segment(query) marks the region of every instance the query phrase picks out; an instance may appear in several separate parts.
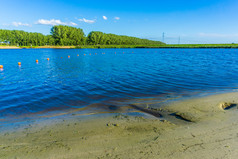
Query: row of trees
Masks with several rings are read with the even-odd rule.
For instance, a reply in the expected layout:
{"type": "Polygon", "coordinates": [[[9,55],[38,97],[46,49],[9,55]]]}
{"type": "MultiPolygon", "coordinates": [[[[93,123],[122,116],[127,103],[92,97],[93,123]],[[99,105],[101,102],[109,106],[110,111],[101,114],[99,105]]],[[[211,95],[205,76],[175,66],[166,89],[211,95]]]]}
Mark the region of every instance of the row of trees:
{"type": "Polygon", "coordinates": [[[68,26],[58,25],[60,26],[53,26],[51,30],[51,35],[55,40],[55,45],[68,46],[75,45],[85,45],[86,39],[85,35],[82,29],[68,26]]]}
{"type": "Polygon", "coordinates": [[[59,26],[53,26],[51,29],[51,35],[44,35],[40,33],[34,33],[16,30],[1,30],[0,28],[0,42],[3,42],[10,43],[10,45],[29,46],[33,45],[34,46],[54,45],[65,46],[89,45],[159,45],[163,44],[162,42],[158,41],[154,41],[146,39],[134,38],[136,37],[123,36],[112,34],[106,34],[101,32],[93,31],[89,33],[87,37],[85,35],[82,29],[69,26],[57,25],[59,26]]]}
{"type": "Polygon", "coordinates": [[[24,31],[12,30],[14,31],[8,30],[0,30],[0,41],[3,42],[10,43],[10,45],[28,46],[32,45],[35,46],[53,45],[55,44],[55,42],[54,38],[50,35],[48,35],[46,36],[40,33],[29,33],[24,31]]]}
{"type": "Polygon", "coordinates": [[[89,33],[87,39],[87,43],[91,45],[159,45],[163,43],[159,41],[152,41],[152,40],[136,38],[136,37],[123,36],[112,34],[108,34],[96,31],[93,31],[89,33]]]}

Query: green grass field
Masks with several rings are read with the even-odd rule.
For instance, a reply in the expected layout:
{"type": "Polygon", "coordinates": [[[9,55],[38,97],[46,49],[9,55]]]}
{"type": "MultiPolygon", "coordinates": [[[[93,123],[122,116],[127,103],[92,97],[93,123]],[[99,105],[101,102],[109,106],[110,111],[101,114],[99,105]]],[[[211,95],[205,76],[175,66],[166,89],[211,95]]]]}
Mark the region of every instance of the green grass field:
{"type": "Polygon", "coordinates": [[[238,48],[238,44],[176,44],[178,45],[174,44],[166,44],[168,45],[158,46],[161,48],[238,48]]]}
{"type": "Polygon", "coordinates": [[[238,48],[238,44],[168,44],[164,45],[92,45],[76,46],[76,48],[238,48]]]}

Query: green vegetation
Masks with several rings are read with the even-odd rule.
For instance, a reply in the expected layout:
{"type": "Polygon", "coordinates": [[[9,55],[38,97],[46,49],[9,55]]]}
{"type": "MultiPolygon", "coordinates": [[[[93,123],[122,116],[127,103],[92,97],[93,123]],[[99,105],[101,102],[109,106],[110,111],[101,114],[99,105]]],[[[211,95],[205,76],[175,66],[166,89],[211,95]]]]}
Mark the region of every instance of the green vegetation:
{"type": "Polygon", "coordinates": [[[171,44],[167,44],[165,45],[90,45],[78,46],[75,48],[238,48],[238,44],[176,44],[178,45],[171,44]]]}
{"type": "Polygon", "coordinates": [[[64,26],[60,25],[58,26],[53,26],[51,30],[51,34],[53,39],[54,39],[55,45],[66,46],[68,46],[85,45],[86,39],[85,35],[82,29],[68,26],[64,26]]]}
{"type": "Polygon", "coordinates": [[[78,46],[76,47],[92,46],[92,49],[93,48],[101,47],[97,45],[102,45],[105,47],[113,45],[117,46],[136,45],[161,45],[165,44],[159,41],[154,41],[146,39],[142,39],[133,37],[125,36],[121,36],[113,34],[107,34],[100,32],[96,32],[94,31],[89,33],[87,37],[85,35],[82,29],[68,26],[59,25],[57,26],[53,26],[51,29],[51,35],[46,35],[46,36],[40,33],[31,33],[23,31],[13,30],[0,30],[0,42],[4,42],[1,44],[8,44],[14,46],[44,46],[48,45],[55,46],[78,46]]]}
{"type": "Polygon", "coordinates": [[[31,46],[29,45],[42,46],[47,44],[51,45],[54,45],[54,39],[49,35],[46,36],[40,33],[30,33],[22,31],[14,30],[13,31],[9,30],[0,30],[0,41],[2,42],[6,42],[6,43],[10,42],[10,45],[15,46],[17,45],[22,46],[31,46]]]}
{"type": "Polygon", "coordinates": [[[158,48],[238,48],[238,44],[231,43],[233,44],[176,44],[178,45],[174,44],[176,45],[172,44],[169,44],[161,46],[158,46],[158,48]]]}
{"type": "Polygon", "coordinates": [[[152,41],[152,40],[136,38],[136,37],[123,36],[112,34],[106,34],[101,32],[95,31],[93,31],[89,33],[87,39],[87,44],[92,45],[160,45],[164,44],[164,43],[157,41],[152,41]]]}
{"type": "Polygon", "coordinates": [[[66,46],[70,46],[70,48],[130,48],[238,48],[238,44],[180,44],[174,45],[170,44],[166,44],[159,41],[154,41],[146,39],[142,39],[134,37],[116,35],[114,34],[108,34],[97,31],[93,31],[88,34],[88,36],[85,35],[82,29],[73,27],[67,26],[58,25],[51,28],[51,35],[44,35],[40,33],[34,33],[16,30],[0,30],[0,46],[18,46],[26,48],[44,47],[44,46],[48,47],[59,48],[66,46]]]}

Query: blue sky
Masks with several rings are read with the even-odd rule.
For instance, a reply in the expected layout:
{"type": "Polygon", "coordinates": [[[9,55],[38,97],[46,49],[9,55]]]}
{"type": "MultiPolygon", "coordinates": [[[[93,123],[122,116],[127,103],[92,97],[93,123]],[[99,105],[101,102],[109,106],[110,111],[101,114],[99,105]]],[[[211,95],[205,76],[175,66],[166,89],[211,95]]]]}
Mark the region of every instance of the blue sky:
{"type": "Polygon", "coordinates": [[[101,31],[106,33],[110,33],[146,38],[154,40],[162,40],[162,33],[165,32],[165,43],[178,43],[179,36],[181,43],[238,43],[238,1],[234,0],[159,0],[149,0],[145,1],[133,0],[122,0],[118,1],[108,0],[41,0],[6,0],[0,2],[0,29],[10,29],[23,30],[33,32],[40,32],[44,34],[50,34],[50,28],[54,25],[63,24],[82,28],[87,35],[91,31],[101,31]]]}

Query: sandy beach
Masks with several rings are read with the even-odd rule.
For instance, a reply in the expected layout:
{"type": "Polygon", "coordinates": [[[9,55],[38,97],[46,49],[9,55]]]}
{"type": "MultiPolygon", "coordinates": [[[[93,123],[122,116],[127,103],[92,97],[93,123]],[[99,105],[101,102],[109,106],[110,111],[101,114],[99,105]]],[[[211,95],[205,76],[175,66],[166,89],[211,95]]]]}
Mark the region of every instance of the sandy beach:
{"type": "MultiPolygon", "coordinates": [[[[39,49],[43,48],[42,49],[46,48],[59,49],[72,49],[76,47],[74,46],[35,46],[31,48],[39,49]]],[[[21,49],[25,48],[30,49],[31,47],[30,46],[24,47],[10,46],[0,46],[0,49],[21,49]]]]}
{"type": "Polygon", "coordinates": [[[48,118],[43,121],[34,120],[26,124],[19,125],[8,131],[3,131],[0,136],[0,159],[25,159],[40,158],[61,159],[66,158],[70,159],[87,158],[91,159],[108,158],[122,159],[126,158],[137,159],[151,158],[174,159],[180,158],[187,159],[199,159],[224,158],[235,159],[238,155],[237,147],[238,145],[238,122],[237,113],[238,93],[228,93],[190,99],[162,104],[152,103],[148,105],[138,104],[131,105],[132,108],[139,112],[146,112],[147,116],[130,116],[121,114],[93,116],[86,119],[81,116],[75,115],[62,116],[57,118],[48,118]],[[224,102],[230,103],[230,107],[223,109],[224,102]]]}
{"type": "Polygon", "coordinates": [[[1,46],[0,44],[0,49],[20,49],[20,47],[14,46],[1,46]]]}

